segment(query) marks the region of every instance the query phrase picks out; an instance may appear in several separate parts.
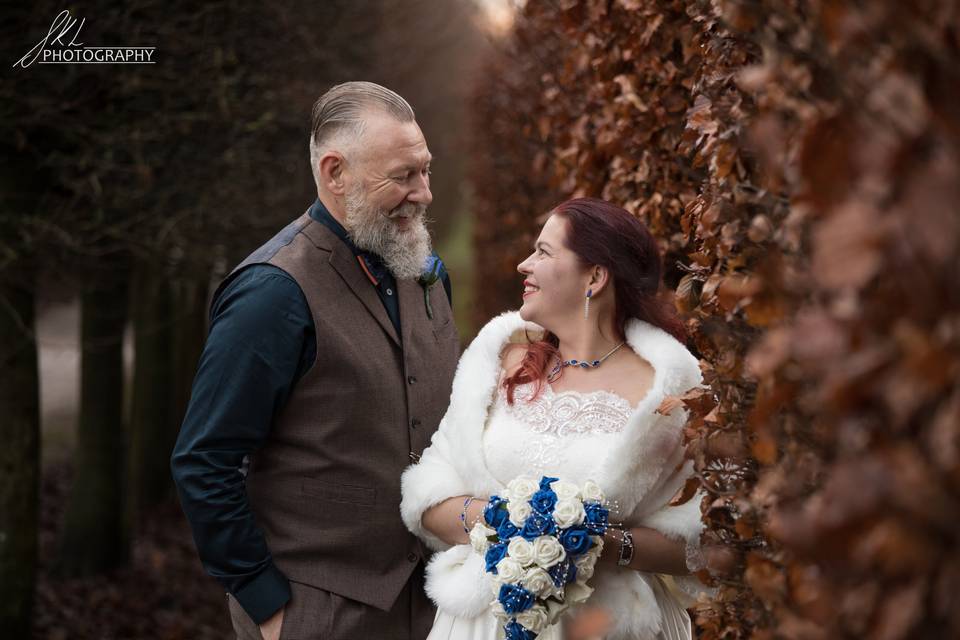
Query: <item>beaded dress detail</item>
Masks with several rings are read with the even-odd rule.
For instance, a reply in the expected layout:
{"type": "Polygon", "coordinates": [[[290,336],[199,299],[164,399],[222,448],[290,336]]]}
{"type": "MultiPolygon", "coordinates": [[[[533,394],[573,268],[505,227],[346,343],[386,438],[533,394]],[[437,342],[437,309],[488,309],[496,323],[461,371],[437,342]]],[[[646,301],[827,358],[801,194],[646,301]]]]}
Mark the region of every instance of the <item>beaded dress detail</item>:
{"type": "Polygon", "coordinates": [[[516,387],[513,405],[509,405],[504,392],[499,390],[484,433],[484,454],[492,472],[503,483],[522,473],[537,477],[541,475],[561,475],[564,479],[579,483],[591,478],[596,467],[606,454],[614,436],[623,430],[634,409],[626,399],[611,392],[601,390],[589,392],[568,391],[556,392],[546,383],[538,397],[533,399],[535,384],[530,383],[516,387]]]}

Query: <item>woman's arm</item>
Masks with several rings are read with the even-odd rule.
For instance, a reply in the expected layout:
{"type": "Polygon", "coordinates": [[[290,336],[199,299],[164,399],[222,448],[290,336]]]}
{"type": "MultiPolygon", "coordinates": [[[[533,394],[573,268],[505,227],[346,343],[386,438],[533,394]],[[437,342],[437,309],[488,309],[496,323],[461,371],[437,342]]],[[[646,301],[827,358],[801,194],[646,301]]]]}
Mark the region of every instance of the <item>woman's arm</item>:
{"type": "MultiPolygon", "coordinates": [[[[469,543],[469,536],[460,517],[464,514],[464,504],[470,497],[465,495],[452,497],[439,503],[423,512],[421,523],[425,529],[445,543],[451,545],[465,544],[469,543]]],[[[467,506],[465,521],[467,530],[471,529],[476,522],[482,519],[484,509],[487,503],[487,498],[475,498],[467,506]]]]}
{"type": "MultiPolygon", "coordinates": [[[[686,562],[686,542],[672,539],[654,529],[646,527],[632,527],[628,530],[632,533],[634,551],[631,562],[625,567],[639,571],[675,575],[690,575],[686,562]]],[[[622,534],[619,530],[611,529],[604,535],[604,545],[599,561],[617,566],[621,544],[622,534]]]]}
{"type": "MultiPolygon", "coordinates": [[[[452,497],[437,504],[424,511],[421,518],[422,527],[448,545],[469,544],[469,535],[465,531],[460,518],[464,513],[464,503],[470,496],[462,495],[452,497]]],[[[514,372],[519,366],[525,354],[525,349],[510,347],[515,345],[508,345],[501,353],[501,369],[498,378],[498,390],[504,378],[514,372]]],[[[488,501],[487,498],[475,497],[468,506],[465,519],[467,531],[471,529],[476,522],[482,519],[484,509],[488,501]]]]}

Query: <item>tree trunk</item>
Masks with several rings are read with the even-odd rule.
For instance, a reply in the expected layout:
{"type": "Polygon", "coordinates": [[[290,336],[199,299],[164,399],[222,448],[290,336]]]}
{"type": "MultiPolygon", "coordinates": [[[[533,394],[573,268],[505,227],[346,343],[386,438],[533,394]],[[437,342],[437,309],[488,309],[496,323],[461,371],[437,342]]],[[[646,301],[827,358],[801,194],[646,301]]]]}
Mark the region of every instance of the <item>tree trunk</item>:
{"type": "Polygon", "coordinates": [[[91,575],[104,572],[125,563],[129,555],[129,543],[124,520],[124,472],[123,383],[122,337],[126,319],[128,296],[125,265],[117,265],[106,275],[116,279],[86,286],[81,298],[81,379],[79,428],[75,480],[67,510],[59,567],[61,574],[69,576],[91,575]]]}
{"type": "Polygon", "coordinates": [[[130,473],[131,481],[131,511],[135,521],[146,510],[158,504],[171,495],[172,484],[169,471],[169,460],[175,438],[174,413],[174,372],[172,294],[169,278],[164,274],[153,271],[148,263],[141,263],[137,271],[133,296],[132,315],[135,357],[130,431],[131,443],[130,473]]]}
{"type": "Polygon", "coordinates": [[[30,634],[37,554],[39,479],[39,387],[37,353],[34,331],[34,302],[32,274],[19,274],[20,278],[13,280],[8,272],[0,286],[0,368],[3,372],[3,382],[0,386],[0,414],[3,426],[0,450],[0,582],[0,638],[28,638],[30,634]]]}

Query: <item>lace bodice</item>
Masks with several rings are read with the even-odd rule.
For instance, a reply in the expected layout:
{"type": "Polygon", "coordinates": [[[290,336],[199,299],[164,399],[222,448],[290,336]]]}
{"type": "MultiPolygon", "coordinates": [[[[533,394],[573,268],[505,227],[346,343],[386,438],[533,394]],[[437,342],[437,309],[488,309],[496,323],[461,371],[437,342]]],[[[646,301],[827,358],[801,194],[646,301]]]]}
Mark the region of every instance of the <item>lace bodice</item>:
{"type": "Polygon", "coordinates": [[[556,392],[547,384],[539,396],[531,402],[535,386],[530,383],[516,387],[514,405],[509,405],[503,392],[499,389],[484,432],[484,452],[489,468],[498,480],[505,483],[518,475],[555,475],[574,482],[582,482],[593,477],[595,470],[612,445],[614,436],[624,429],[634,409],[625,398],[607,391],[582,392],[572,391],[556,392]]]}
{"type": "MultiPolygon", "coordinates": [[[[596,470],[616,443],[615,438],[626,426],[635,409],[625,398],[607,391],[582,392],[572,391],[555,392],[549,385],[545,385],[541,395],[531,402],[535,386],[531,383],[516,387],[514,404],[510,406],[499,388],[483,434],[483,451],[488,467],[496,479],[503,484],[522,474],[538,478],[543,475],[559,477],[579,484],[597,476],[596,470]]],[[[705,564],[698,545],[688,543],[686,547],[686,563],[691,572],[701,569],[705,564]]]]}

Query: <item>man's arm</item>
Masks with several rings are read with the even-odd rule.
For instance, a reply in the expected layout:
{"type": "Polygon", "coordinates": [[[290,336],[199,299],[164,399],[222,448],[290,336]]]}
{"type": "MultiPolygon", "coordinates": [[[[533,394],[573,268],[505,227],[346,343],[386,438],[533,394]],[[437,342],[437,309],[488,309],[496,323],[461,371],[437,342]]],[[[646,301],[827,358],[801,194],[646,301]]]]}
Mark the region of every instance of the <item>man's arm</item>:
{"type": "Polygon", "coordinates": [[[229,591],[258,625],[267,620],[291,598],[288,579],[274,565],[262,531],[256,525],[246,495],[241,467],[245,457],[255,451],[265,441],[274,419],[287,400],[294,384],[312,364],[316,354],[315,328],[305,298],[297,283],[280,269],[267,265],[254,265],[237,274],[215,301],[208,338],[200,359],[190,401],[171,460],[172,473],[205,570],[229,591]]]}

